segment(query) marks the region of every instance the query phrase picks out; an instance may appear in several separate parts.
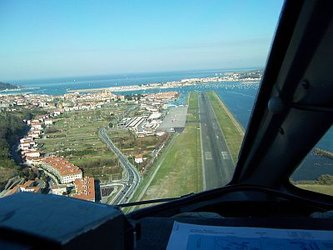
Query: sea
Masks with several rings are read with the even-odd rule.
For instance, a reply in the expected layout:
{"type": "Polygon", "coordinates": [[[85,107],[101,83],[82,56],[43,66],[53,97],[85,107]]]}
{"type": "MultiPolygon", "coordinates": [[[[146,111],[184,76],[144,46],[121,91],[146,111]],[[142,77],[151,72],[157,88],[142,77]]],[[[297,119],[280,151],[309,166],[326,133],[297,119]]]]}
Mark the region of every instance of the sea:
{"type": "MultiPolygon", "coordinates": [[[[254,68],[246,68],[248,69],[210,70],[182,71],[172,72],[141,73],[93,76],[44,79],[17,81],[10,82],[21,86],[21,89],[16,91],[2,91],[0,94],[35,94],[62,95],[67,93],[71,90],[89,89],[146,84],[151,83],[160,83],[191,78],[209,77],[218,76],[228,72],[251,70],[254,68]]],[[[156,89],[132,91],[118,93],[123,95],[132,94],[139,94],[172,91],[176,91],[180,93],[180,98],[173,104],[180,105],[185,104],[189,92],[194,91],[210,91],[214,89],[245,130],[248,125],[253,107],[259,87],[259,83],[245,84],[238,82],[224,82],[222,83],[209,83],[201,85],[195,85],[183,87],[178,87],[170,89],[156,89]]],[[[333,175],[333,160],[326,157],[318,156],[310,152],[290,178],[296,181],[305,180],[314,180],[324,174],[328,174],[333,175]]],[[[315,147],[333,152],[333,129],[331,128],[315,147]]]]}

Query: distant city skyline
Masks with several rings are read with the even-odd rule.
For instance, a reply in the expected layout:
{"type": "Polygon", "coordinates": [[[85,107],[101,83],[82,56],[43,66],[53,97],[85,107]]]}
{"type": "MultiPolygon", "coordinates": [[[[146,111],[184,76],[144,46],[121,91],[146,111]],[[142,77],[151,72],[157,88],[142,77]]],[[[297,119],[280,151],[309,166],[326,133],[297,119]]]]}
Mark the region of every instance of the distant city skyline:
{"type": "Polygon", "coordinates": [[[266,1],[262,0],[244,1],[175,1],[120,1],[116,3],[112,1],[39,1],[2,0],[0,4],[0,77],[0,81],[96,75],[175,71],[233,68],[264,67],[283,2],[279,0],[266,1]]]}

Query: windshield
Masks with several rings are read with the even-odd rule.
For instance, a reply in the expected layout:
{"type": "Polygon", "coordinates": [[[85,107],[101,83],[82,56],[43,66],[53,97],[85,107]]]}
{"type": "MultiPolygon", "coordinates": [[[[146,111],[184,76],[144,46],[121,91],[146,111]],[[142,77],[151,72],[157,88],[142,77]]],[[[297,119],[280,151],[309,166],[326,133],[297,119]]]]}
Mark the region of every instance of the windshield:
{"type": "Polygon", "coordinates": [[[27,2],[15,1],[1,1],[0,30],[1,41],[0,82],[0,196],[4,197],[19,192],[31,192],[60,195],[109,204],[118,204],[159,198],[174,197],[225,186],[232,178],[241,145],[258,89],[283,2],[279,1],[140,1],[126,2],[53,1],[27,2]]]}

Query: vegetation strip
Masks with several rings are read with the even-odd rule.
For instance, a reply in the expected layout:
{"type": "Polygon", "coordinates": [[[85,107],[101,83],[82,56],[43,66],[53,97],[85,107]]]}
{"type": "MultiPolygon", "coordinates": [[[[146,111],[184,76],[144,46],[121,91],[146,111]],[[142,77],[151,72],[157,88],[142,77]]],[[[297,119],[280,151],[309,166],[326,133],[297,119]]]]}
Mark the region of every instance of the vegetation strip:
{"type": "Polygon", "coordinates": [[[156,174],[146,192],[142,200],[146,200],[156,198],[162,198],[180,196],[192,192],[198,192],[202,190],[202,179],[200,139],[199,121],[198,98],[198,93],[190,93],[189,106],[187,117],[186,126],[183,132],[176,137],[175,141],[171,146],[168,151],[166,151],[159,170],[156,174]]]}
{"type": "MultiPolygon", "coordinates": [[[[155,177],[159,170],[166,156],[168,151],[174,144],[176,140],[177,136],[177,134],[175,134],[170,140],[167,145],[165,149],[163,149],[161,154],[158,158],[154,163],[153,165],[146,174],[140,184],[133,196],[130,202],[141,201],[143,197],[150,185],[152,181],[155,177]]],[[[129,208],[124,208],[123,211],[128,212],[130,212],[136,209],[136,206],[129,208]]]]}
{"type": "Polygon", "coordinates": [[[330,185],[318,184],[296,184],[296,186],[302,189],[308,190],[314,192],[330,195],[332,196],[333,194],[333,185],[329,184],[330,185]]]}
{"type": "Polygon", "coordinates": [[[18,162],[19,160],[18,154],[14,151],[20,138],[25,134],[27,130],[27,126],[23,121],[23,119],[31,119],[35,115],[39,114],[39,110],[31,110],[23,109],[25,110],[17,111],[14,113],[3,111],[5,112],[0,112],[0,190],[2,190],[9,179],[19,175],[22,177],[26,174],[22,170],[14,160],[15,157],[18,162]]]}
{"type": "Polygon", "coordinates": [[[209,92],[208,95],[221,128],[223,133],[234,162],[235,164],[237,161],[239,152],[242,142],[244,135],[244,130],[231,113],[226,106],[218,96],[215,92],[209,92]]]}

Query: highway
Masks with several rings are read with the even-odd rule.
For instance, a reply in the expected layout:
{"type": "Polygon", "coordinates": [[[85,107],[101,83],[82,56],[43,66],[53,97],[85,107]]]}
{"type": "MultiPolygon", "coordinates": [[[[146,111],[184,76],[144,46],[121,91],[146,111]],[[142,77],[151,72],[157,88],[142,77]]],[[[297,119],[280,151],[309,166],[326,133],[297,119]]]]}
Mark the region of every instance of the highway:
{"type": "Polygon", "coordinates": [[[227,184],[230,181],[234,171],[234,165],[222,131],[217,120],[216,115],[210,102],[209,98],[206,93],[199,93],[199,110],[201,133],[202,158],[203,176],[203,184],[204,190],[207,190],[223,186],[227,184]]]}
{"type": "Polygon", "coordinates": [[[113,202],[114,205],[128,202],[130,200],[138,186],[141,180],[140,174],[139,173],[135,167],[129,162],[127,158],[113,143],[107,134],[105,128],[100,128],[99,131],[99,137],[107,144],[108,148],[114,152],[117,156],[119,160],[119,162],[125,173],[123,178],[122,180],[125,184],[123,188],[116,197],[113,202]]]}

